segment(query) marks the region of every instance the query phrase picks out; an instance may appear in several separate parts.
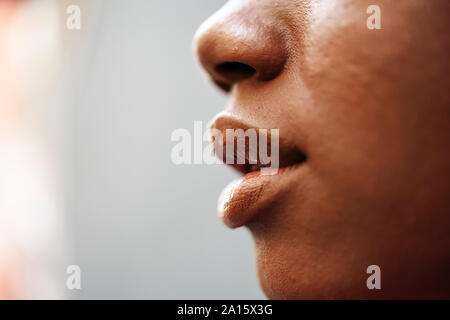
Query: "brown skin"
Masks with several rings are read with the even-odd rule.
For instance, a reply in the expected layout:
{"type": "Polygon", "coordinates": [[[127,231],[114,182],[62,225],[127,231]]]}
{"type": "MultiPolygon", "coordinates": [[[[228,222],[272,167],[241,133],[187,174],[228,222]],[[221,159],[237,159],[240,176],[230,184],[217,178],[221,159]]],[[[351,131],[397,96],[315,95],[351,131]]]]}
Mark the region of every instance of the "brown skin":
{"type": "Polygon", "coordinates": [[[286,0],[232,0],[201,27],[196,37],[196,49],[201,63],[220,87],[230,92],[231,103],[227,112],[263,128],[280,128],[280,134],[290,138],[307,157],[301,181],[281,196],[278,203],[248,226],[255,240],[260,283],[267,296],[274,299],[353,298],[450,298],[450,147],[450,97],[449,22],[450,2],[446,0],[379,0],[375,3],[381,7],[382,30],[369,30],[366,26],[366,9],[374,1],[358,0],[337,1],[327,0],[308,1],[286,0]],[[381,267],[381,290],[368,290],[366,286],[366,267],[374,264],[381,267]],[[252,75],[246,68],[216,68],[226,62],[239,62],[256,70],[252,75]]]}

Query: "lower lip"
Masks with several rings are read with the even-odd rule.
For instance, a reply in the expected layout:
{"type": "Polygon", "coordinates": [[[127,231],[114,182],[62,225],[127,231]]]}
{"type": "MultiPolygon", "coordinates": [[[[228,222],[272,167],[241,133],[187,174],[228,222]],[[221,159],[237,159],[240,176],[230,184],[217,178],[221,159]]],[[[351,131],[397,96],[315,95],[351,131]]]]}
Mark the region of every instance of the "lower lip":
{"type": "Polygon", "coordinates": [[[302,166],[301,164],[278,169],[276,173],[266,172],[268,174],[261,174],[261,172],[251,172],[232,182],[223,190],[218,202],[218,212],[224,223],[231,228],[236,228],[247,224],[254,220],[257,216],[272,209],[278,198],[288,190],[296,182],[298,178],[296,174],[302,166]]]}

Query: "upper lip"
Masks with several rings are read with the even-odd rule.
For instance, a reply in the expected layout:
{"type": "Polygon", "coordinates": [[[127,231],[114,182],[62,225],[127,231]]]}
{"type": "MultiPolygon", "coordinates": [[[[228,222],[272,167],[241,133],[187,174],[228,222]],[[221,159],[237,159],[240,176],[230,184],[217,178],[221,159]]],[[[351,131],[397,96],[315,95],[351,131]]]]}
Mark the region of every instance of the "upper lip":
{"type": "MultiPolygon", "coordinates": [[[[268,134],[267,143],[267,150],[271,149],[270,129],[278,129],[276,128],[261,128],[251,124],[246,121],[226,112],[223,112],[218,115],[210,122],[209,129],[216,129],[222,132],[223,141],[214,141],[214,148],[216,156],[225,163],[225,156],[226,152],[224,152],[226,144],[226,129],[243,129],[244,131],[248,129],[254,129],[258,132],[262,129],[267,129],[268,134]],[[217,152],[217,148],[221,147],[223,148],[221,154],[217,152]]],[[[279,128],[279,168],[284,168],[299,164],[307,160],[305,153],[296,146],[289,138],[290,137],[283,136],[283,130],[279,128]]],[[[243,174],[246,174],[255,171],[259,171],[263,166],[259,160],[259,156],[256,164],[250,164],[248,160],[248,140],[245,145],[246,145],[245,164],[237,164],[235,153],[233,164],[228,164],[232,167],[243,174]]]]}

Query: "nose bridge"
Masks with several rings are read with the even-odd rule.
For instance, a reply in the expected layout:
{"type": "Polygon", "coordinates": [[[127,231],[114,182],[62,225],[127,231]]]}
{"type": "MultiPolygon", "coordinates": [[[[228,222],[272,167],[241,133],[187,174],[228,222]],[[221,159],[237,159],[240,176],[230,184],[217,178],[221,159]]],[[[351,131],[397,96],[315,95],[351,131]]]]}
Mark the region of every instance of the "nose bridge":
{"type": "Polygon", "coordinates": [[[277,77],[282,70],[287,57],[287,51],[281,27],[277,21],[274,13],[259,5],[259,1],[242,2],[232,1],[226,5],[200,27],[195,38],[195,49],[199,60],[201,64],[215,82],[221,86],[230,87],[240,81],[253,77],[260,81],[268,81],[277,77]]]}

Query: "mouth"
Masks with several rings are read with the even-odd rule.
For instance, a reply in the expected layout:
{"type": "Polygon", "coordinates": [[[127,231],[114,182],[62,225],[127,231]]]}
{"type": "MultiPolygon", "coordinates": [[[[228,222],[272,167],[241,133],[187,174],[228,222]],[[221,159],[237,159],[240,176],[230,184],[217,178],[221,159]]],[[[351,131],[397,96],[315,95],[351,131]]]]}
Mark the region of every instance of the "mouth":
{"type": "Polygon", "coordinates": [[[224,223],[231,228],[235,228],[247,225],[263,214],[269,214],[277,208],[283,195],[299,181],[301,171],[307,159],[307,155],[297,147],[279,132],[278,147],[273,149],[273,139],[270,133],[266,140],[266,150],[270,150],[271,161],[263,161],[259,156],[262,145],[260,140],[258,140],[258,158],[252,157],[249,151],[249,139],[245,139],[242,144],[246,146],[244,152],[237,147],[237,138],[230,142],[230,138],[225,133],[227,129],[240,130],[256,129],[256,133],[266,129],[257,128],[231,116],[222,114],[215,118],[210,127],[223,133],[221,141],[214,141],[214,148],[216,155],[225,163],[240,173],[241,177],[233,181],[224,189],[219,198],[218,205],[218,213],[224,223]],[[226,146],[234,145],[233,151],[236,150],[231,159],[226,159],[226,146]],[[278,157],[277,161],[273,161],[276,155],[278,157]]]}
{"type": "Polygon", "coordinates": [[[263,170],[266,170],[266,175],[274,175],[278,174],[278,170],[282,172],[287,169],[292,169],[298,166],[306,160],[306,156],[302,153],[291,150],[280,150],[280,162],[278,166],[273,167],[271,163],[263,164],[259,159],[254,163],[249,163],[249,157],[245,156],[245,164],[240,164],[234,163],[228,165],[237,171],[242,174],[242,179],[248,179],[257,175],[261,175],[263,170]]]}

